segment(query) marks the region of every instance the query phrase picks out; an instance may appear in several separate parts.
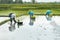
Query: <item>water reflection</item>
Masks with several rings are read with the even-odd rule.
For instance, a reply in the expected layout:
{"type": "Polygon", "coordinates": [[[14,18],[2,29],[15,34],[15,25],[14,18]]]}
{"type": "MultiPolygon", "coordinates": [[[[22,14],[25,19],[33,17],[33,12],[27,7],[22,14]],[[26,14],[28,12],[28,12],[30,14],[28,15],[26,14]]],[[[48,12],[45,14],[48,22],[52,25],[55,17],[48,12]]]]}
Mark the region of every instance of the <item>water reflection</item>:
{"type": "Polygon", "coordinates": [[[56,31],[60,30],[60,26],[54,21],[50,22],[50,23],[54,28],[55,32],[56,31]]]}
{"type": "Polygon", "coordinates": [[[15,23],[11,25],[10,24],[9,31],[14,31],[15,29],[15,24],[17,23],[15,23]]]}
{"type": "Polygon", "coordinates": [[[51,24],[51,25],[55,27],[56,27],[60,26],[54,21],[53,21],[49,23],[51,24]]]}
{"type": "Polygon", "coordinates": [[[50,23],[54,28],[55,39],[53,40],[60,40],[60,26],[54,21],[53,21],[50,23]]]}
{"type": "Polygon", "coordinates": [[[31,19],[29,25],[33,25],[34,23],[33,19],[32,21],[31,19]]]}
{"type": "Polygon", "coordinates": [[[46,16],[46,18],[49,22],[52,18],[52,17],[46,16]]]}

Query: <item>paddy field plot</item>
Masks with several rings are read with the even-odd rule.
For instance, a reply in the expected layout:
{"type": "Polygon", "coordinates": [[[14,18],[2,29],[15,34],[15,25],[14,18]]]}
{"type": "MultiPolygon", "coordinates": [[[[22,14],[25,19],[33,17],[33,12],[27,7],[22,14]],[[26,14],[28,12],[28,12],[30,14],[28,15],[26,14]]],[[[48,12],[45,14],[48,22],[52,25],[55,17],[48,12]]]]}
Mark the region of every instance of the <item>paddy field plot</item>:
{"type": "Polygon", "coordinates": [[[16,23],[15,26],[12,31],[9,31],[10,23],[11,22],[8,22],[4,24],[1,26],[0,27],[0,40],[60,40],[60,35],[59,37],[60,33],[60,16],[53,16],[51,21],[48,21],[45,16],[34,16],[36,17],[35,21],[33,25],[29,25],[30,19],[30,17],[28,16],[22,16],[19,18],[23,23],[23,25],[19,26],[19,29],[16,23]]]}

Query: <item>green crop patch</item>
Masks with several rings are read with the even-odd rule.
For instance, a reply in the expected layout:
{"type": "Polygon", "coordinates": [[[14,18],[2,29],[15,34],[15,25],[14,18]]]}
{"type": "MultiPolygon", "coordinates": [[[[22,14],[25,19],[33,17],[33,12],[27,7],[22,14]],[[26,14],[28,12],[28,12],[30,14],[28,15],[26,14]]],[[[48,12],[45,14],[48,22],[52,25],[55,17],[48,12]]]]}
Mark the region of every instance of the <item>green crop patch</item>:
{"type": "Polygon", "coordinates": [[[4,24],[9,21],[9,20],[10,19],[6,20],[0,23],[0,26],[4,24]]]}

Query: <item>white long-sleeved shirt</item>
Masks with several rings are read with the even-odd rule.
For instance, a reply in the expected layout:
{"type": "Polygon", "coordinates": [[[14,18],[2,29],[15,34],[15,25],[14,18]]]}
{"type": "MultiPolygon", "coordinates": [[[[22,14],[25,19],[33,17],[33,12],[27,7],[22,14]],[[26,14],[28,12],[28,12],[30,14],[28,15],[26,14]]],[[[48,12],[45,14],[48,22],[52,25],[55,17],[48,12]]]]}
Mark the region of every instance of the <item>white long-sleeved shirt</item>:
{"type": "Polygon", "coordinates": [[[12,14],[10,18],[15,18],[17,16],[14,14],[12,14]]]}

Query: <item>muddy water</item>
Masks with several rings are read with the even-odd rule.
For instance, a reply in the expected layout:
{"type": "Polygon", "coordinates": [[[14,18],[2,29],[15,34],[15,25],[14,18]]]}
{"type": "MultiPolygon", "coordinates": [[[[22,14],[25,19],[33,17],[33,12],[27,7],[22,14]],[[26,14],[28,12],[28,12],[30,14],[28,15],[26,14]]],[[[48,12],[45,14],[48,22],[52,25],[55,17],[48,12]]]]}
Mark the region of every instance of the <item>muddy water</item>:
{"type": "Polygon", "coordinates": [[[23,21],[23,25],[18,28],[17,25],[17,23],[14,28],[15,28],[15,30],[11,32],[12,31],[9,31],[10,24],[8,23],[10,22],[8,22],[0,27],[0,40],[60,40],[60,16],[53,16],[51,21],[48,21],[45,16],[36,16],[36,18],[34,23],[31,27],[29,24],[29,20],[30,22],[29,16],[25,16],[21,17],[24,19],[21,21],[23,21]],[[25,18],[23,18],[23,17],[24,17],[25,18]]]}

